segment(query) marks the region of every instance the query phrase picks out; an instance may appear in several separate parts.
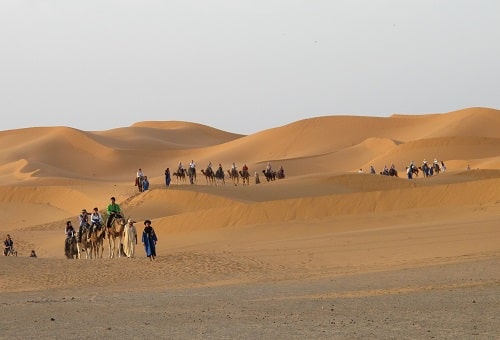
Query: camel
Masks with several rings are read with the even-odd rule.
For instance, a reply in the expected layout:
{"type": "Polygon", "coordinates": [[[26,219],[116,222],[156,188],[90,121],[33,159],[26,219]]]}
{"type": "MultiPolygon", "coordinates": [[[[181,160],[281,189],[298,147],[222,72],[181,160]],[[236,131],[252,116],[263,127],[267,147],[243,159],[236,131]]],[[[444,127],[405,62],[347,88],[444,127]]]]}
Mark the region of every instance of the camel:
{"type": "Polygon", "coordinates": [[[206,170],[202,169],[201,172],[206,178],[207,184],[216,184],[215,179],[215,175],[213,171],[210,167],[206,167],[208,168],[206,170]]]}
{"type": "Polygon", "coordinates": [[[196,182],[196,168],[192,167],[188,169],[188,175],[190,182],[190,184],[195,184],[196,182]]]}
{"type": "MultiPolygon", "coordinates": [[[[277,173],[276,177],[278,178],[276,179],[284,179],[285,177],[285,175],[283,167],[280,167],[280,168],[277,173]]],[[[373,173],[375,173],[374,171],[373,173]]]]}
{"type": "Polygon", "coordinates": [[[276,178],[276,171],[270,171],[272,170],[266,171],[268,170],[262,170],[262,171],[265,176],[267,181],[274,181],[276,178]]]}
{"type": "Polygon", "coordinates": [[[104,229],[105,227],[104,226],[100,228],[94,228],[90,235],[91,249],[91,258],[102,258],[104,249],[104,239],[105,233],[104,229]]]}
{"type": "Polygon", "coordinates": [[[221,167],[216,171],[215,175],[216,185],[221,185],[219,184],[225,185],[225,177],[224,172],[221,167]]]}
{"type": "Polygon", "coordinates": [[[135,186],[137,186],[139,191],[139,192],[143,192],[143,187],[144,177],[140,176],[142,177],[136,177],[135,182],[135,186]]]}
{"type": "MultiPolygon", "coordinates": [[[[415,177],[418,177],[419,173],[419,169],[418,168],[414,166],[413,168],[412,166],[412,176],[415,175],[415,177]]],[[[408,167],[409,169],[408,165],[406,168],[406,169],[408,173],[408,167]]]]}
{"type": "Polygon", "coordinates": [[[120,257],[122,256],[121,248],[123,241],[124,231],[126,222],[124,218],[114,218],[112,225],[107,231],[107,236],[109,244],[109,258],[120,257]],[[117,239],[119,242],[118,247],[116,247],[116,243],[117,239]]]}
{"type": "Polygon", "coordinates": [[[74,234],[69,240],[65,240],[65,256],[69,259],[74,259],[78,258],[79,252],[78,250],[76,237],[74,234]]]}
{"type": "Polygon", "coordinates": [[[239,171],[239,175],[240,175],[242,179],[243,185],[249,185],[249,183],[250,175],[248,170],[244,170],[246,171],[239,171]]]}
{"type": "Polygon", "coordinates": [[[85,255],[86,260],[87,259],[92,258],[92,245],[90,241],[90,230],[88,227],[84,227],[83,230],[79,231],[77,234],[77,240],[76,238],[77,244],[78,258],[80,259],[82,258],[82,254],[84,251],[85,255]]]}
{"type": "Polygon", "coordinates": [[[185,184],[186,180],[186,171],[183,169],[179,169],[178,171],[174,172],[173,171],[173,176],[177,177],[176,178],[176,183],[179,184],[179,181],[184,182],[185,184]]]}
{"type": "Polygon", "coordinates": [[[232,179],[233,182],[236,187],[239,183],[239,176],[238,171],[234,168],[230,170],[227,170],[228,174],[229,174],[229,178],[232,179]]]}
{"type": "Polygon", "coordinates": [[[384,169],[384,171],[379,173],[382,175],[390,176],[399,177],[398,174],[397,170],[394,168],[390,168],[392,169],[384,169]]]}

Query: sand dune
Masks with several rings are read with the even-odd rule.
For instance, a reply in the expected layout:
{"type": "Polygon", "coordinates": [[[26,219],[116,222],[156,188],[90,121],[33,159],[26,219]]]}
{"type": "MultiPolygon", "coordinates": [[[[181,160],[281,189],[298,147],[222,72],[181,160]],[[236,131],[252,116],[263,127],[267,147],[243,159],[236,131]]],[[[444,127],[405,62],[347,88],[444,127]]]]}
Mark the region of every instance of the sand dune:
{"type": "MultiPolygon", "coordinates": [[[[3,219],[0,233],[13,235],[19,257],[0,257],[0,282],[2,302],[14,312],[0,316],[1,337],[39,334],[43,338],[67,336],[67,324],[56,322],[39,330],[37,324],[44,314],[33,302],[46,295],[46,311],[71,318],[75,305],[115,296],[120,307],[132,310],[128,323],[142,320],[146,309],[164,310],[154,302],[156,294],[163,294],[160,300],[172,309],[167,322],[183,330],[167,338],[207,338],[190,333],[186,324],[210,315],[206,327],[216,339],[238,334],[244,338],[255,338],[250,330],[267,318],[290,325],[279,333],[266,333],[265,338],[298,337],[295,331],[307,329],[299,338],[359,338],[361,333],[375,338],[408,337],[407,332],[390,330],[382,318],[403,325],[419,323],[421,328],[411,330],[412,339],[440,334],[447,338],[492,338],[499,325],[494,319],[492,305],[482,301],[482,296],[499,296],[500,212],[500,112],[494,109],[470,108],[454,112],[414,116],[396,115],[387,118],[336,116],[307,119],[245,136],[190,122],[172,121],[167,122],[147,121],[106,131],[83,131],[62,126],[0,131],[0,207],[3,219]],[[151,219],[159,238],[157,261],[148,261],[139,240],[135,259],[108,259],[107,239],[103,259],[70,261],[63,257],[64,222],[71,220],[76,226],[81,208],[105,210],[111,196],[115,196],[126,217],[134,220],[141,236],[144,220],[151,219]],[[173,178],[170,187],[165,186],[164,171],[168,166],[173,172],[180,160],[186,165],[194,159],[199,171],[210,163],[229,169],[231,163],[250,166],[250,185],[236,184],[226,177],[224,186],[211,183],[199,172],[194,186],[173,178]],[[430,164],[435,157],[447,165],[446,171],[425,179],[422,174],[409,181],[404,168],[413,160],[420,166],[425,158],[430,164]],[[463,315],[463,298],[478,301],[474,313],[487,319],[474,329],[463,315]],[[286,178],[267,182],[262,171],[269,160],[275,169],[284,166],[286,178]],[[134,184],[135,172],[141,167],[151,180],[150,190],[140,193],[134,184]],[[415,310],[417,314],[394,313],[387,301],[397,296],[406,310],[415,310]],[[191,311],[193,303],[202,304],[207,293],[211,298],[211,313],[191,311]],[[383,167],[395,163],[400,178],[378,175],[383,167]],[[22,331],[14,321],[26,312],[34,317],[22,331]],[[425,303],[432,295],[435,302],[441,298],[456,302],[442,312],[438,303],[425,303]],[[225,331],[217,328],[231,313],[239,315],[225,331]],[[287,308],[303,311],[302,317],[288,320],[287,308]],[[304,326],[303,320],[318,320],[325,331],[321,336],[313,322],[304,326]],[[241,299],[253,308],[234,310],[241,299]],[[31,249],[36,249],[40,259],[27,259],[31,249]],[[347,302],[341,315],[336,312],[341,300],[347,302]],[[358,319],[365,322],[339,324],[334,322],[358,319]],[[325,302],[332,317],[323,319],[325,302]],[[370,165],[376,167],[377,175],[368,174],[370,165]],[[447,334],[441,325],[451,325],[447,334]],[[190,298],[180,301],[177,293],[190,298]],[[255,172],[262,183],[255,184],[255,172]],[[94,297],[88,298],[90,288],[94,297]]],[[[122,322],[108,317],[112,304],[99,306],[105,315],[86,317],[103,331],[121,327],[122,322]]],[[[143,337],[151,334],[144,327],[135,327],[130,337],[143,337]]],[[[150,327],[163,332],[163,321],[150,327]]]]}

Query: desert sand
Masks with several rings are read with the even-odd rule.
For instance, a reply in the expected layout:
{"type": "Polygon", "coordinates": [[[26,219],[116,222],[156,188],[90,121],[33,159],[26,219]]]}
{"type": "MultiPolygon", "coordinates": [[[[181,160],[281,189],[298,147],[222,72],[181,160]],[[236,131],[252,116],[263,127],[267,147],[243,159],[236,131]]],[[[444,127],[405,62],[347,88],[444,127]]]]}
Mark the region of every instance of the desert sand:
{"type": "Polygon", "coordinates": [[[190,122],[172,121],[146,121],[106,131],[86,131],[65,127],[39,127],[0,131],[0,207],[2,219],[0,235],[12,235],[18,255],[0,257],[0,339],[108,338],[215,339],[497,339],[500,335],[500,110],[485,108],[469,108],[453,112],[383,117],[328,116],[307,119],[245,136],[190,122]],[[81,209],[105,211],[113,195],[127,218],[133,219],[140,236],[146,219],[150,219],[158,237],[156,260],[147,259],[139,238],[135,256],[109,258],[108,238],[101,258],[66,259],[63,251],[65,222],[70,219],[76,227],[81,209]],[[224,185],[211,183],[199,172],[211,162],[215,169],[220,162],[226,173],[234,161],[240,171],[245,163],[251,172],[250,185],[235,184],[226,176],[224,185]],[[165,184],[164,169],[175,171],[180,160],[186,167],[192,159],[197,165],[197,179],[193,185],[173,177],[169,188],[165,184]],[[419,167],[424,159],[431,164],[435,158],[445,163],[446,171],[426,177],[421,173],[409,180],[405,168],[412,161],[419,167]],[[133,183],[139,167],[150,178],[150,189],[141,193],[133,183]],[[283,166],[286,178],[267,181],[262,172],[269,161],[275,171],[283,166]],[[380,171],[393,163],[400,177],[383,176],[380,171]],[[33,248],[39,257],[28,257],[33,248]],[[255,173],[259,174],[260,184],[255,184],[255,173]],[[370,165],[376,169],[376,174],[370,174],[370,165]]]}

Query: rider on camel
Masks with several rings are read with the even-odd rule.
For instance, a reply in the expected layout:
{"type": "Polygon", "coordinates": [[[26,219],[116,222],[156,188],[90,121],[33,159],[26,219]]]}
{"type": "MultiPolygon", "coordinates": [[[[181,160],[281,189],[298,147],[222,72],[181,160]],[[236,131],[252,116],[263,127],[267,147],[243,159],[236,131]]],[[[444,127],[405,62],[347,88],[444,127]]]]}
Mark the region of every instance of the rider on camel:
{"type": "Polygon", "coordinates": [[[116,218],[122,218],[120,206],[116,203],[116,201],[115,197],[111,197],[111,204],[108,205],[107,209],[108,217],[107,221],[107,225],[108,231],[110,227],[111,228],[113,220],[116,218]]]}
{"type": "Polygon", "coordinates": [[[79,229],[78,234],[81,240],[82,233],[85,231],[88,230],[90,226],[89,220],[89,216],[90,214],[85,210],[87,209],[82,209],[81,213],[79,216],[79,229]]]}
{"type": "Polygon", "coordinates": [[[91,227],[93,232],[96,229],[100,230],[103,224],[103,220],[101,215],[99,212],[97,207],[95,207],[91,215],[91,227]]]}
{"type": "Polygon", "coordinates": [[[75,231],[72,225],[71,221],[67,221],[66,224],[65,233],[66,237],[65,242],[65,251],[67,251],[69,250],[69,246],[71,242],[71,240],[75,235],[75,231]]]}

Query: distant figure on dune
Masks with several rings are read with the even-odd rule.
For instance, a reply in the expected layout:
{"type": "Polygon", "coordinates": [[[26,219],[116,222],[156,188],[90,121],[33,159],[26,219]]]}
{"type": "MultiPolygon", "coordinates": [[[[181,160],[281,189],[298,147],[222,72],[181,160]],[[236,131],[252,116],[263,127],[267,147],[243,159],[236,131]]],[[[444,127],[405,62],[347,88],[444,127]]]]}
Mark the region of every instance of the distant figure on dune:
{"type": "Polygon", "coordinates": [[[10,235],[11,234],[7,234],[6,238],[4,241],[4,256],[6,256],[13,252],[14,247],[14,243],[10,235]]]}
{"type": "Polygon", "coordinates": [[[141,192],[143,191],[143,183],[145,175],[144,174],[141,168],[139,168],[136,174],[135,186],[137,186],[140,193],[141,192]]]}
{"type": "Polygon", "coordinates": [[[30,257],[37,258],[37,256],[35,250],[32,250],[30,256],[30,257]]]}
{"type": "Polygon", "coordinates": [[[372,164],[370,167],[370,174],[376,174],[376,172],[372,164]]]}
{"type": "Polygon", "coordinates": [[[283,179],[285,178],[285,174],[283,166],[280,166],[280,167],[277,174],[277,178],[279,179],[283,179]]]}
{"type": "Polygon", "coordinates": [[[258,172],[255,172],[255,184],[260,184],[260,181],[258,172]]]}
{"type": "Polygon", "coordinates": [[[272,167],[270,162],[268,162],[266,166],[266,172],[267,174],[271,174],[272,172],[272,167]]]}
{"type": "Polygon", "coordinates": [[[414,169],[414,162],[413,159],[407,169],[407,176],[409,180],[410,178],[410,181],[413,177],[414,169]]]}
{"type": "Polygon", "coordinates": [[[144,176],[144,178],[142,184],[142,190],[145,191],[149,189],[149,181],[147,177],[148,176],[144,176]]]}
{"type": "Polygon", "coordinates": [[[196,181],[196,165],[194,161],[195,160],[192,160],[189,165],[188,176],[189,176],[190,184],[194,184],[196,181]]]}
{"type": "Polygon", "coordinates": [[[169,168],[168,167],[165,171],[165,183],[168,188],[171,182],[171,176],[169,168]]]}

